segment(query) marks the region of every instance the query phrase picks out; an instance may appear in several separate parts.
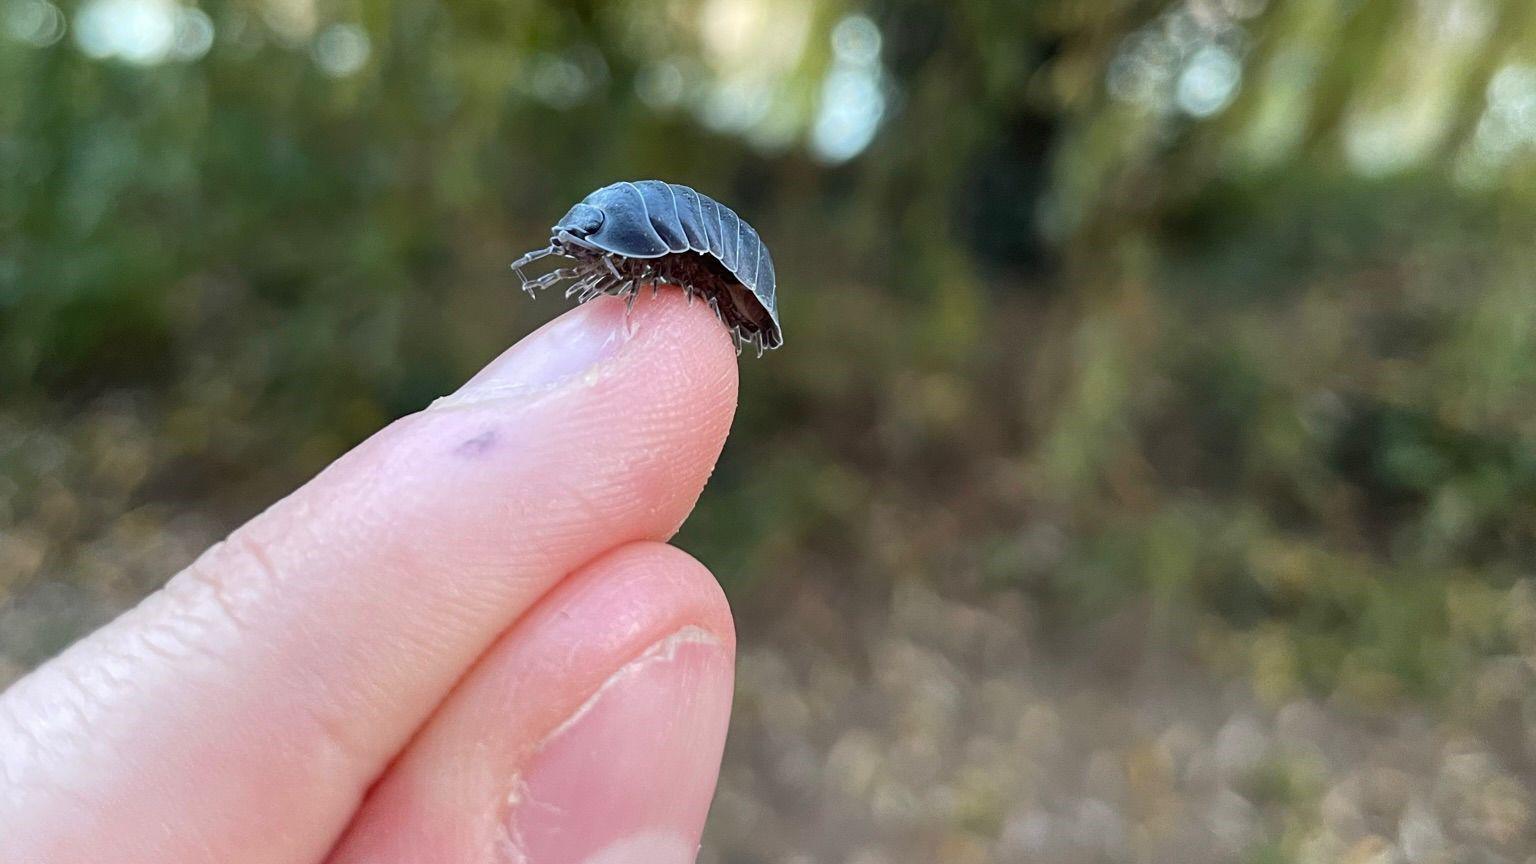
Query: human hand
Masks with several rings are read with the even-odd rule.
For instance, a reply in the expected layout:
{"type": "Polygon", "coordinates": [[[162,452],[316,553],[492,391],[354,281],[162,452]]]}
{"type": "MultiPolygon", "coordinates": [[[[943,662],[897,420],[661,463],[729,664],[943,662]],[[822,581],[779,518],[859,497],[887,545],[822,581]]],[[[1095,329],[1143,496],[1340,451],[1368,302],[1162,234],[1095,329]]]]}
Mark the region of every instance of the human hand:
{"type": "Polygon", "coordinates": [[[664,543],[690,511],[722,447],[735,406],[737,383],[733,345],[707,307],[669,291],[639,299],[626,321],[624,302],[604,297],[572,310],[510,349],[451,396],[390,425],[209,551],[144,602],[0,694],[0,860],[12,864],[124,862],[249,864],[491,862],[514,864],[664,864],[692,861],[717,776],[731,700],[734,638],[730,614],[714,578],[689,556],[664,543]]]}

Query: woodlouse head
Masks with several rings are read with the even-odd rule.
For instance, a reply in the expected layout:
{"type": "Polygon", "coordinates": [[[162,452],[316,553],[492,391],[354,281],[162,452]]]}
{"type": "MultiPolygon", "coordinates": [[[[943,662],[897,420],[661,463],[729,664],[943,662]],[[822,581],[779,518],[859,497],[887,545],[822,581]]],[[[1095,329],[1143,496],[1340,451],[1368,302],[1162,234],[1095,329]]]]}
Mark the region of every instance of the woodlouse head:
{"type": "Polygon", "coordinates": [[[557,237],[561,231],[566,232],[578,238],[585,237],[601,229],[605,217],[603,211],[585,203],[578,203],[561,218],[552,229],[552,234],[557,237]]]}

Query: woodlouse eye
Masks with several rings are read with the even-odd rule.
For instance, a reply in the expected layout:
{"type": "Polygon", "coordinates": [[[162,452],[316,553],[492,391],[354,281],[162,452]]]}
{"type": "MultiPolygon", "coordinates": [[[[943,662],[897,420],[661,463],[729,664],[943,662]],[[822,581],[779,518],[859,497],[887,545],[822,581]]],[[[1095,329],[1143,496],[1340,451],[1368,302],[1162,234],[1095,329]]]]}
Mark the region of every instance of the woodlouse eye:
{"type": "Polygon", "coordinates": [[[604,222],[604,213],[599,209],[586,204],[577,204],[561,219],[558,226],[578,236],[585,236],[596,232],[604,222]]]}

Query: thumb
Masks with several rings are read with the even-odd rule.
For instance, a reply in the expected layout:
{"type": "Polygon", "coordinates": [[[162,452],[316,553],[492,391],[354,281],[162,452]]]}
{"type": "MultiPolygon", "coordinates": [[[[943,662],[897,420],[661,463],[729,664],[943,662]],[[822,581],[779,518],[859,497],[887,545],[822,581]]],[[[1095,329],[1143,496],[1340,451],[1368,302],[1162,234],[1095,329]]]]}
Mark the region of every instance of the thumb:
{"type": "Polygon", "coordinates": [[[506,861],[533,864],[690,864],[717,779],[731,701],[734,634],[722,591],[705,568],[675,548],[645,541],[620,548],[573,574],[503,636],[459,686],[374,789],[330,860],[331,864],[411,864],[506,861]]]}

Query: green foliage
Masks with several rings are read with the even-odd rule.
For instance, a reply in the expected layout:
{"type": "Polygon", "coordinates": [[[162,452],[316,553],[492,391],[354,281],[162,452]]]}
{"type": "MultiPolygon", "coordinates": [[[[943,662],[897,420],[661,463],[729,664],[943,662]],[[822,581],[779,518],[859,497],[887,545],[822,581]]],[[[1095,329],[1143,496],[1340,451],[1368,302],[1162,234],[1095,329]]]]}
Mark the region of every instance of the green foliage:
{"type": "MultiPolygon", "coordinates": [[[[142,433],[163,443],[123,500],[239,513],[298,479],[389,417],[417,409],[561,305],[520,299],[504,267],[579,195],[616,177],[660,176],[698,186],[750,215],[779,261],[788,348],[744,369],[742,417],[706,500],[682,538],[744,596],[806,571],[874,587],[913,574],[981,593],[998,584],[1026,584],[1069,630],[1136,608],[1156,633],[1252,679],[1275,700],[1302,690],[1333,692],[1362,706],[1459,692],[1479,658],[1516,649],[1517,632],[1500,610],[1536,560],[1536,305],[1530,129],[1513,125],[1536,42],[1526,4],[1505,0],[1455,30],[1436,24],[1436,4],[1271,2],[1261,16],[1203,20],[1190,11],[1265,4],[881,2],[864,9],[880,28],[888,114],[869,148],[845,164],[825,164],[809,152],[836,25],[855,7],[776,0],[578,3],[373,0],[357,5],[205,3],[217,39],[205,57],[144,65],[89,58],[68,37],[46,48],[0,40],[0,393],[11,416],[67,425],[77,407],[128,389],[162,419],[142,433]],[[1210,112],[1179,84],[1195,57],[1232,57],[1243,75],[1233,101],[1210,112]],[[367,34],[366,62],[345,74],[327,74],[324,35],[343,23],[367,34]]],[[[17,507],[14,525],[43,524],[38,507],[17,507]]]]}

